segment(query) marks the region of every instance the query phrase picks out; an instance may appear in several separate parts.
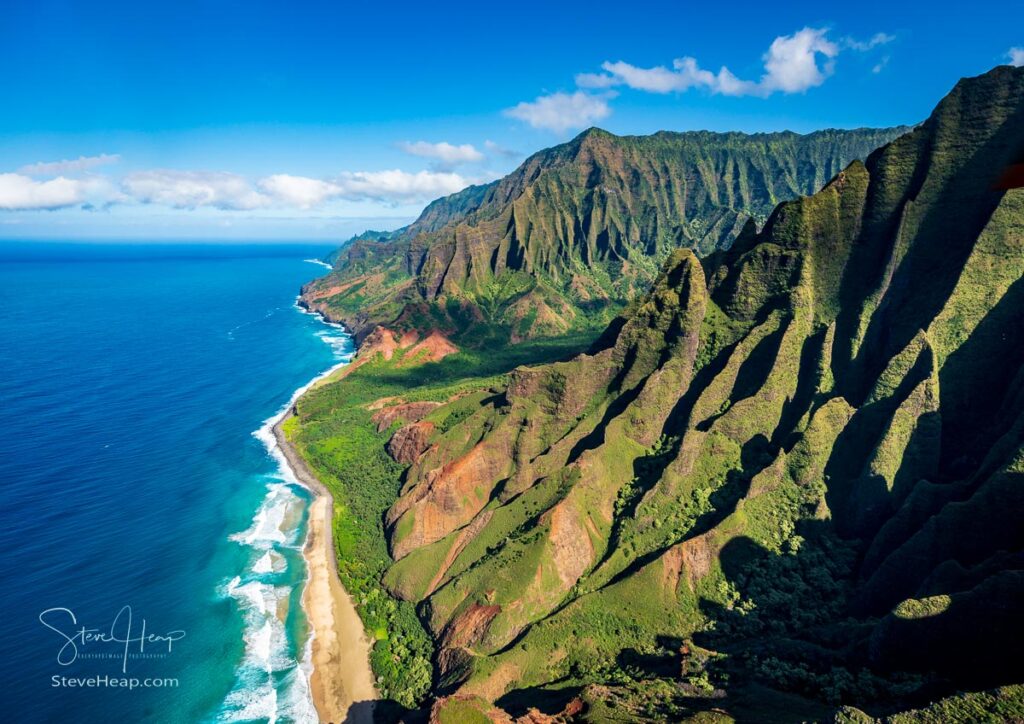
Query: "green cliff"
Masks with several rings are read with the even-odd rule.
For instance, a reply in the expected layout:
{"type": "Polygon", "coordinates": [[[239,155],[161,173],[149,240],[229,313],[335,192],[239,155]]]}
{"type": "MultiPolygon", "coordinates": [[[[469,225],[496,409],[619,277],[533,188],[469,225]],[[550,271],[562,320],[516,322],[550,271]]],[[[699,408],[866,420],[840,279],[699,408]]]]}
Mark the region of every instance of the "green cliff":
{"type": "MultiPolygon", "coordinates": [[[[1024,190],[999,183],[1024,150],[1024,68],[1003,67],[959,83],[923,124],[840,172],[816,194],[776,206],[759,229],[755,212],[729,247],[704,256],[667,242],[663,265],[648,291],[635,299],[582,355],[527,342],[477,357],[465,350],[426,364],[390,337],[372,336],[360,354],[361,366],[301,399],[296,440],[319,471],[372,523],[351,534],[367,549],[371,593],[407,617],[400,640],[433,649],[430,694],[438,717],[468,708],[487,716],[569,708],[597,721],[725,720],[854,722],[903,711],[895,721],[969,721],[1020,716],[1024,601],[1024,269],[1024,190]],[[517,359],[553,361],[514,368],[517,359]]],[[[588,143],[615,143],[613,137],[590,132],[557,152],[571,156],[588,143]]]]}
{"type": "Polygon", "coordinates": [[[595,128],[570,142],[535,154],[507,177],[484,186],[475,186],[430,204],[414,224],[391,234],[370,233],[357,237],[335,255],[336,271],[304,289],[303,302],[350,327],[360,340],[379,324],[399,331],[436,329],[473,338],[486,335],[516,340],[605,325],[634,295],[647,289],[670,250],[685,246],[704,254],[729,245],[750,218],[761,225],[778,202],[816,191],[842,168],[908,129],[829,130],[809,134],[663,133],[640,137],[618,137],[595,128]]]}

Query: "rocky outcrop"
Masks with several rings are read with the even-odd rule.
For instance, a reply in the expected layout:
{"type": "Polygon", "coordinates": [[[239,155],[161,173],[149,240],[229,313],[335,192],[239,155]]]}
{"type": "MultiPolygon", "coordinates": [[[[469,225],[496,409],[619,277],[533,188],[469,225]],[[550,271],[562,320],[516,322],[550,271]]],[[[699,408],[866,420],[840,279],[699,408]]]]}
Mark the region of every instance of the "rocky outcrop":
{"type": "Polygon", "coordinates": [[[458,352],[458,348],[436,330],[428,330],[425,337],[421,338],[419,333],[411,329],[397,331],[376,325],[371,331],[360,338],[359,350],[352,362],[343,368],[343,373],[347,375],[359,367],[378,358],[388,361],[395,359],[400,364],[421,364],[425,362],[436,362],[451,354],[458,352]]]}
{"type": "Polygon", "coordinates": [[[417,363],[428,362],[436,362],[451,354],[458,352],[458,348],[437,330],[432,330],[420,341],[410,347],[406,357],[411,361],[417,363]]]}
{"type": "Polygon", "coordinates": [[[393,532],[391,538],[391,554],[397,561],[410,551],[443,538],[472,519],[486,504],[494,482],[503,478],[502,471],[510,468],[509,451],[501,440],[493,444],[477,444],[463,456],[439,467],[423,470],[428,461],[420,461],[416,468],[415,476],[423,475],[423,484],[403,496],[389,511],[386,522],[393,532]]]}
{"type": "MultiPolygon", "coordinates": [[[[376,424],[378,433],[388,429],[396,422],[404,422],[408,423],[417,422],[443,404],[433,401],[418,401],[416,402],[387,404],[383,402],[371,418],[372,422],[376,424]]],[[[386,402],[394,402],[390,400],[386,402]]]]}
{"type": "Polygon", "coordinates": [[[398,463],[410,464],[416,461],[419,457],[430,445],[430,437],[435,428],[432,423],[425,421],[411,423],[399,428],[391,438],[387,445],[388,452],[398,463]]]}

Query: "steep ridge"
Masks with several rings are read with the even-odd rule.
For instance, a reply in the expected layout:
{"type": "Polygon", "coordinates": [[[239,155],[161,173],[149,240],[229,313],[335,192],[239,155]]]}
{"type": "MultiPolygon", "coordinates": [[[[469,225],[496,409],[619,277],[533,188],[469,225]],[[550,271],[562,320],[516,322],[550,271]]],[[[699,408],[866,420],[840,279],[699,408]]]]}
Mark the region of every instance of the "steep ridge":
{"type": "MultiPolygon", "coordinates": [[[[682,686],[661,701],[661,715],[709,707],[742,707],[742,692],[753,686],[871,710],[927,701],[952,690],[1021,682],[1024,594],[1024,302],[1024,191],[998,182],[1024,150],[1024,68],[1003,67],[957,84],[924,124],[840,172],[817,194],[778,206],[761,229],[749,218],[731,247],[700,259],[689,249],[672,251],[649,292],[613,321],[589,353],[564,362],[516,370],[505,385],[431,408],[431,420],[457,413],[454,424],[428,426],[393,415],[395,434],[417,440],[399,497],[384,518],[393,562],[383,581],[396,596],[415,603],[438,647],[436,690],[478,696],[514,710],[554,692],[619,699],[667,675],[682,686]]],[[[563,154],[625,153],[605,134],[589,133],[557,151],[563,154]]],[[[555,275],[551,257],[523,244],[514,253],[555,275]]],[[[591,262],[624,243],[589,246],[574,247],[591,262]]],[[[447,277],[420,274],[413,283],[445,288],[447,277]]],[[[671,194],[671,181],[654,176],[658,193],[671,194]]],[[[539,197],[526,192],[510,213],[539,197]]],[[[508,178],[487,194],[510,189],[508,178]]]]}
{"type": "Polygon", "coordinates": [[[337,253],[335,271],[303,289],[303,303],[347,325],[360,339],[381,324],[398,331],[439,329],[455,333],[474,326],[471,336],[497,335],[515,340],[607,324],[635,294],[646,290],[671,249],[686,247],[705,253],[728,246],[750,218],[761,225],[778,202],[814,192],[854,158],[861,158],[908,129],[825,130],[811,134],[663,133],[639,137],[619,137],[593,128],[568,143],[534,154],[509,176],[488,185],[475,186],[432,203],[412,225],[391,234],[368,233],[354,239],[337,253]]]}

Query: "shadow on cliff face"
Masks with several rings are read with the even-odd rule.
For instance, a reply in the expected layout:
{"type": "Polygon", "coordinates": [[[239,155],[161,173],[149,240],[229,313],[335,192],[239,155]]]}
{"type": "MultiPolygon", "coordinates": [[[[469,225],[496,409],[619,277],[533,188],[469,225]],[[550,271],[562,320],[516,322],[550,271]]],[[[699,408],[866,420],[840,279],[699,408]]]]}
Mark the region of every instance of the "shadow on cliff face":
{"type": "Polygon", "coordinates": [[[801,706],[809,714],[818,707],[850,704],[881,713],[922,690],[923,679],[918,675],[879,669],[870,662],[868,642],[872,624],[847,617],[846,610],[853,588],[856,553],[851,543],[839,539],[826,521],[812,520],[798,524],[796,542],[779,554],[742,535],[729,541],[720,552],[720,564],[730,590],[730,602],[726,605],[703,598],[699,605],[702,611],[715,625],[693,636],[696,645],[714,652],[707,669],[712,682],[726,690],[726,698],[716,703],[741,720],[747,719],[743,712],[758,701],[793,696],[787,706],[801,706]]]}
{"type": "Polygon", "coordinates": [[[1024,562],[1017,554],[1016,570],[1002,570],[987,576],[977,585],[967,590],[938,594],[904,602],[879,622],[872,632],[869,644],[869,657],[890,667],[933,668],[940,675],[961,687],[982,688],[1015,683],[1024,678],[1024,661],[1020,655],[1024,642],[1024,628],[1020,619],[1024,606],[1024,570],[1018,570],[1024,562]]]}
{"type": "Polygon", "coordinates": [[[513,717],[525,717],[532,710],[552,716],[562,712],[573,700],[578,698],[583,690],[583,686],[565,686],[561,688],[554,687],[533,687],[510,691],[495,701],[496,705],[513,717]]]}
{"type": "Polygon", "coordinates": [[[636,679],[651,678],[667,678],[678,677],[685,668],[686,653],[688,649],[687,642],[679,637],[658,635],[655,640],[655,652],[643,652],[633,648],[628,648],[621,651],[616,659],[618,667],[627,672],[636,679]]]}
{"type": "Polygon", "coordinates": [[[732,539],[720,552],[721,569],[733,592],[728,606],[703,598],[700,608],[715,626],[694,636],[695,644],[724,656],[712,659],[708,671],[713,682],[725,689],[726,698],[715,703],[741,718],[752,688],[765,687],[826,705],[850,704],[878,716],[926,703],[959,690],[992,687],[1019,681],[1024,675],[1024,663],[1018,653],[1024,645],[1024,627],[1018,617],[1024,609],[1024,556],[1004,554],[987,569],[958,576],[932,576],[932,589],[947,591],[904,603],[880,618],[851,616],[849,604],[857,594],[855,572],[858,555],[853,543],[839,539],[828,522],[813,520],[798,525],[798,548],[776,554],[744,536],[732,539]],[[742,707],[733,713],[731,704],[742,707]]]}
{"type": "MultiPolygon", "coordinates": [[[[885,363],[936,317],[955,285],[974,244],[1006,193],[997,181],[1008,157],[1019,158],[1024,139],[1024,105],[1017,103],[1008,114],[1000,118],[998,128],[985,129],[967,126],[954,142],[947,138],[937,139],[943,123],[959,122],[952,109],[956,101],[948,97],[935,111],[938,115],[945,106],[945,116],[934,115],[915,132],[921,140],[936,144],[947,153],[924,153],[910,148],[913,137],[885,152],[872,154],[867,166],[874,177],[879,173],[879,163],[895,158],[902,149],[916,164],[904,185],[904,199],[911,199],[923,209],[913,234],[919,242],[911,244],[887,286],[887,299],[870,321],[855,361],[842,363],[835,371],[839,379],[848,363],[853,368],[844,392],[848,398],[863,402],[869,384],[884,369],[885,363]],[[984,142],[973,141],[980,134],[984,142]]],[[[904,214],[876,213],[885,209],[883,196],[871,197],[867,203],[878,219],[865,224],[843,283],[843,314],[838,321],[837,336],[851,352],[859,298],[886,267],[881,261],[888,255],[891,240],[904,222],[904,214]]],[[[963,117],[966,122],[985,124],[981,115],[963,117]]],[[[988,107],[989,100],[973,99],[968,104],[988,107]]],[[[836,358],[850,360],[846,352],[836,358]]]]}
{"type": "Polygon", "coordinates": [[[396,724],[400,721],[404,724],[426,724],[429,718],[429,712],[425,710],[410,710],[393,700],[386,700],[353,702],[344,721],[336,724],[364,724],[370,722],[376,722],[382,724],[396,724]]]}

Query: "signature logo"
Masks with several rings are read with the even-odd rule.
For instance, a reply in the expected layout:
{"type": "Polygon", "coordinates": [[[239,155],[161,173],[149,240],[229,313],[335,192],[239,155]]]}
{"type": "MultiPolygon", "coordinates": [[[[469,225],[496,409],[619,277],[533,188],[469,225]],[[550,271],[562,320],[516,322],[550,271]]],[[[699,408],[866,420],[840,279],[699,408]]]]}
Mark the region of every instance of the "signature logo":
{"type": "Polygon", "coordinates": [[[142,618],[140,623],[136,623],[131,606],[123,606],[107,629],[93,628],[80,624],[72,609],[60,607],[51,608],[39,613],[39,620],[45,627],[60,635],[61,646],[57,653],[57,663],[65,667],[73,663],[89,648],[109,649],[113,644],[122,663],[122,672],[126,674],[128,659],[134,656],[146,654],[148,645],[150,653],[172,653],[174,643],[185,637],[185,630],[176,630],[164,633],[148,632],[146,619],[142,618]]]}

